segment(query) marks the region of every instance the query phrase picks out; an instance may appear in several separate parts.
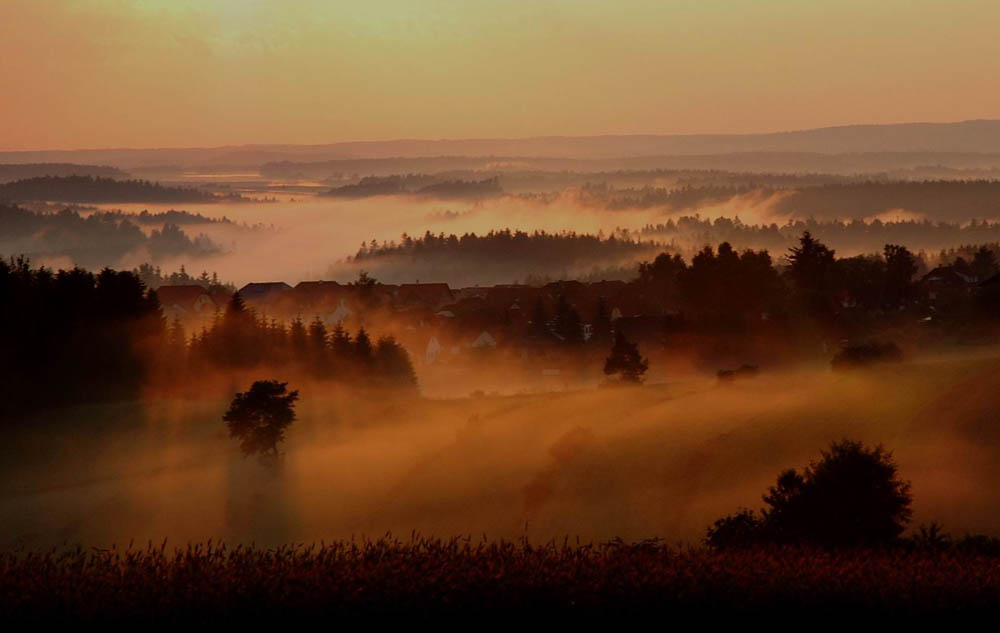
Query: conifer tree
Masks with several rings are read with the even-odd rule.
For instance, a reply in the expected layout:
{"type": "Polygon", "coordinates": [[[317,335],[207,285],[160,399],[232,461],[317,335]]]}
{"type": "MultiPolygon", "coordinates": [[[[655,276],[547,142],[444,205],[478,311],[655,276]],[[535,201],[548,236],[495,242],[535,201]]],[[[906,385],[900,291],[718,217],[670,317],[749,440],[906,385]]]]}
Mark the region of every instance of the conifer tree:
{"type": "Polygon", "coordinates": [[[340,322],[334,328],[330,336],[330,344],[335,358],[342,360],[349,358],[352,352],[352,340],[350,335],[340,322]]]}
{"type": "Polygon", "coordinates": [[[373,355],[373,347],[369,336],[362,325],[359,330],[354,339],[353,346],[353,355],[360,365],[366,366],[371,363],[373,355]]]}
{"type": "Polygon", "coordinates": [[[622,382],[641,383],[644,375],[648,368],[648,361],[640,355],[637,344],[628,341],[622,332],[616,331],[610,356],[605,360],[604,373],[608,376],[618,374],[622,382]]]}

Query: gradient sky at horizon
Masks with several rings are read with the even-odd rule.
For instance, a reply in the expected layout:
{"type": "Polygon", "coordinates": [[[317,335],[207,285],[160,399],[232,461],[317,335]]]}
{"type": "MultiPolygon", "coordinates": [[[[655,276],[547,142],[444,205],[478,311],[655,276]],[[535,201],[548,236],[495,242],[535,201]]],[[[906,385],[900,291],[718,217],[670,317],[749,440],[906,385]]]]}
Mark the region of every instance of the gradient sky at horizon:
{"type": "Polygon", "coordinates": [[[1000,118],[1000,39],[996,35],[1000,6],[996,1],[856,0],[571,0],[368,0],[362,3],[315,0],[0,0],[0,149],[62,149],[108,147],[171,147],[258,143],[316,143],[407,138],[464,138],[645,133],[763,132],[848,124],[1000,118]]]}

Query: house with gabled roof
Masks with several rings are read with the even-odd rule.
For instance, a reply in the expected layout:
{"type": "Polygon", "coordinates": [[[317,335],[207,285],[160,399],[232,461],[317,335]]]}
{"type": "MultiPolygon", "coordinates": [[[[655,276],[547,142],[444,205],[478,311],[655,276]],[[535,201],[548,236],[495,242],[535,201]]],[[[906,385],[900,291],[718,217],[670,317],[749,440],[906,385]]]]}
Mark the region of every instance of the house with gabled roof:
{"type": "Polygon", "coordinates": [[[335,281],[301,281],[291,291],[282,295],[281,300],[285,311],[293,313],[297,315],[318,314],[334,310],[342,303],[349,293],[349,286],[342,285],[335,281]]]}
{"type": "Polygon", "coordinates": [[[257,307],[264,306],[269,306],[276,302],[283,295],[293,289],[286,282],[253,282],[245,285],[238,291],[241,297],[246,303],[257,307]]]}
{"type": "Polygon", "coordinates": [[[953,265],[947,265],[934,268],[921,278],[920,287],[927,299],[933,302],[943,298],[971,295],[975,290],[978,280],[975,276],[953,265]]]}
{"type": "Polygon", "coordinates": [[[177,285],[175,286],[162,286],[156,290],[163,315],[169,322],[175,318],[185,320],[195,317],[205,317],[213,315],[218,306],[208,290],[200,285],[177,285]]]}
{"type": "Polygon", "coordinates": [[[433,310],[437,310],[454,301],[454,296],[447,283],[416,283],[414,284],[401,284],[396,292],[394,304],[397,309],[404,309],[414,307],[426,307],[433,310]]]}

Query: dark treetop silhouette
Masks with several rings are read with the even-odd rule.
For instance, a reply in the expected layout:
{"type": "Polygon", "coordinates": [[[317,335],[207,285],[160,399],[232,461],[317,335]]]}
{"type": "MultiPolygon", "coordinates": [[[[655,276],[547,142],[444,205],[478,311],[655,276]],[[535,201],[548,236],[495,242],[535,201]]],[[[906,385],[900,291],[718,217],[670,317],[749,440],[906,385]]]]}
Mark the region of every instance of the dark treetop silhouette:
{"type": "Polygon", "coordinates": [[[783,471],[763,499],[767,506],[758,514],[746,509],[718,520],[708,529],[707,544],[718,547],[769,544],[799,544],[829,546],[876,546],[890,544],[899,539],[911,517],[910,505],[912,500],[909,483],[900,479],[891,453],[879,445],[869,448],[856,441],[844,440],[832,444],[819,461],[811,463],[801,473],[793,469],[783,471]]]}
{"type": "MultiPolygon", "coordinates": [[[[46,200],[70,202],[211,202],[223,198],[207,192],[187,187],[173,187],[142,180],[117,180],[110,178],[71,175],[73,176],[44,176],[29,178],[0,185],[0,198],[16,200],[46,200]]],[[[227,196],[226,200],[239,200],[240,196],[227,196]]]]}
{"type": "Polygon", "coordinates": [[[609,375],[619,374],[622,382],[640,383],[649,366],[647,360],[640,355],[637,344],[629,342],[621,331],[615,333],[615,337],[610,356],[607,358],[604,368],[604,374],[609,375]]]}
{"type": "Polygon", "coordinates": [[[277,446],[284,438],[284,431],[295,419],[294,404],[299,395],[297,390],[287,391],[287,383],[271,380],[255,381],[248,391],[237,393],[223,419],[227,424],[231,437],[239,439],[242,452],[247,456],[256,453],[277,456],[278,452],[277,446]]]}
{"type": "Polygon", "coordinates": [[[119,260],[128,253],[139,249],[147,251],[152,261],[159,261],[180,256],[201,257],[221,253],[221,247],[203,234],[189,235],[165,213],[162,226],[152,229],[148,234],[141,228],[139,216],[98,212],[85,215],[68,208],[55,213],[39,212],[0,203],[0,250],[7,253],[25,254],[31,256],[67,256],[82,267],[94,269],[119,260]]]}

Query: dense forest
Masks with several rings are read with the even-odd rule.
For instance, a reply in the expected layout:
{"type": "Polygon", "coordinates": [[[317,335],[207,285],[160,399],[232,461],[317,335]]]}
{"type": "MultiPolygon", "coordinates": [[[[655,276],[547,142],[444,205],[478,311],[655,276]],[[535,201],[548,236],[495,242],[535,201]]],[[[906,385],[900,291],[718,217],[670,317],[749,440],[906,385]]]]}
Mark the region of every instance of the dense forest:
{"type": "Polygon", "coordinates": [[[916,252],[923,252],[926,259],[933,260],[935,253],[941,250],[960,248],[964,245],[1000,242],[1000,221],[972,221],[968,223],[903,220],[884,221],[840,220],[790,220],[782,224],[746,224],[737,219],[722,218],[710,219],[695,215],[676,218],[661,223],[645,225],[638,235],[667,243],[681,251],[696,250],[707,244],[730,243],[739,248],[763,248],[776,253],[783,252],[794,245],[803,232],[808,232],[840,252],[853,253],[877,253],[885,243],[905,244],[916,252]]]}
{"type": "Polygon", "coordinates": [[[155,290],[163,286],[197,285],[211,292],[221,292],[227,294],[232,294],[237,290],[234,284],[220,280],[217,273],[213,272],[211,276],[205,269],[199,276],[193,276],[186,271],[185,266],[180,266],[179,270],[169,273],[162,270],[159,266],[155,266],[149,263],[144,263],[132,270],[132,274],[136,275],[147,288],[155,290]]]}
{"type": "Polygon", "coordinates": [[[0,224],[5,228],[0,237],[0,253],[41,257],[68,257],[77,265],[88,268],[98,268],[115,263],[126,254],[143,249],[153,262],[180,255],[205,256],[220,252],[220,247],[204,235],[190,237],[175,223],[167,222],[159,229],[153,229],[147,234],[125,214],[97,213],[87,215],[68,209],[55,213],[40,213],[16,206],[0,204],[0,224]]]}
{"type": "Polygon", "coordinates": [[[82,165],[70,163],[25,163],[21,164],[0,164],[0,183],[4,183],[26,179],[47,176],[57,177],[76,176],[86,176],[100,178],[108,178],[123,179],[128,177],[128,173],[118,168],[104,165],[82,165]]]}
{"type": "MultiPolygon", "coordinates": [[[[450,182],[481,183],[494,179],[501,192],[525,195],[555,193],[574,188],[594,188],[599,191],[608,187],[641,187],[655,183],[657,187],[766,187],[779,188],[800,187],[857,182],[884,179],[876,175],[857,176],[818,174],[732,172],[716,170],[616,170],[591,172],[528,170],[515,163],[504,166],[501,161],[477,170],[465,169],[425,172],[358,175],[339,171],[316,177],[331,185],[338,185],[324,195],[351,198],[412,193],[431,185],[450,182]]],[[[262,168],[262,175],[269,173],[262,168]]]]}
{"type": "Polygon", "coordinates": [[[0,261],[0,345],[7,361],[0,368],[0,418],[7,424],[16,424],[16,415],[55,407],[102,401],[127,400],[136,396],[140,387],[153,368],[153,360],[164,342],[165,330],[158,301],[133,274],[105,269],[96,275],[81,269],[53,271],[32,268],[25,259],[0,261]]]}
{"type": "Polygon", "coordinates": [[[444,180],[440,178],[423,174],[411,174],[407,175],[394,175],[383,177],[368,176],[355,183],[333,188],[322,195],[345,198],[360,198],[387,195],[412,195],[444,199],[455,199],[478,198],[501,195],[503,190],[497,177],[480,180],[444,180]]]}
{"type": "Polygon", "coordinates": [[[17,415],[59,406],[136,398],[141,387],[166,390],[191,388],[215,373],[263,368],[297,372],[314,378],[415,390],[416,380],[407,352],[389,336],[373,341],[363,328],[353,335],[339,328],[329,333],[319,320],[306,324],[297,319],[287,326],[264,318],[246,307],[237,292],[211,326],[189,337],[178,322],[165,324],[156,292],[147,288],[136,273],[106,269],[97,274],[78,268],[56,271],[32,267],[26,259],[0,260],[0,346],[10,361],[0,367],[0,419],[15,424],[17,415]]]}
{"type": "Polygon", "coordinates": [[[404,255],[417,258],[445,255],[449,256],[464,255],[474,259],[498,260],[503,258],[518,259],[536,259],[542,261],[549,257],[554,262],[562,263],[574,260],[587,254],[602,255],[610,257],[631,254],[645,250],[656,245],[630,239],[627,232],[606,236],[571,232],[551,233],[543,231],[528,232],[517,230],[504,229],[491,231],[481,236],[474,233],[467,233],[460,236],[440,234],[435,235],[428,231],[421,237],[414,237],[404,234],[398,243],[394,241],[379,243],[373,240],[368,244],[363,244],[354,257],[358,261],[404,255]]]}
{"type": "Polygon", "coordinates": [[[349,263],[377,272],[379,278],[404,281],[416,279],[448,279],[452,284],[535,283],[571,278],[587,281],[606,279],[635,279],[637,261],[664,249],[692,258],[707,245],[728,243],[735,249],[765,250],[776,255],[776,265],[784,265],[783,257],[805,231],[843,255],[865,255],[881,252],[885,244],[905,244],[916,255],[921,270],[952,262],[959,256],[969,261],[982,245],[1000,257],[1000,222],[974,221],[967,224],[923,221],[845,221],[800,220],[777,224],[745,224],[738,219],[719,218],[712,220],[696,216],[685,216],[656,224],[649,224],[636,231],[620,229],[607,236],[599,234],[493,231],[486,234],[451,235],[426,233],[421,237],[404,236],[398,241],[364,243],[349,263]]]}
{"type": "MultiPolygon", "coordinates": [[[[223,199],[216,195],[193,188],[167,186],[143,180],[116,180],[112,178],[85,176],[39,176],[0,185],[0,200],[18,201],[43,200],[70,202],[114,203],[119,202],[211,202],[223,199]]],[[[230,201],[241,200],[240,195],[234,194],[223,198],[230,201]]]]}
{"type": "Polygon", "coordinates": [[[415,195],[443,199],[476,199],[501,195],[503,191],[497,177],[472,181],[460,180],[451,180],[430,184],[417,190],[415,195]]]}
{"type": "Polygon", "coordinates": [[[185,336],[178,321],[170,324],[168,351],[171,361],[203,371],[210,370],[245,369],[263,366],[269,368],[293,367],[318,379],[328,379],[372,386],[416,388],[416,377],[407,352],[390,335],[374,341],[363,326],[353,335],[339,325],[330,331],[318,317],[307,323],[296,317],[287,325],[259,314],[247,307],[237,292],[212,325],[191,337],[188,345],[184,346],[185,336]]]}
{"type": "Polygon", "coordinates": [[[402,281],[411,281],[416,278],[447,279],[454,284],[481,284],[508,283],[529,278],[551,276],[557,278],[583,277],[593,271],[625,266],[631,270],[639,258],[655,254],[658,248],[656,242],[636,240],[623,231],[607,236],[571,232],[551,233],[541,231],[529,232],[506,229],[491,231],[482,235],[467,233],[462,235],[425,233],[421,238],[404,234],[399,241],[363,244],[349,263],[378,272],[379,278],[398,278],[402,281]]]}
{"type": "Polygon", "coordinates": [[[924,215],[933,221],[964,221],[970,218],[994,218],[1000,216],[1000,180],[938,180],[934,181],[898,181],[894,182],[872,181],[785,188],[755,185],[751,183],[695,186],[690,184],[680,187],[660,187],[648,185],[640,188],[617,188],[604,184],[585,186],[579,192],[580,200],[587,205],[610,209],[648,208],[663,207],[673,211],[685,211],[722,203],[737,197],[752,194],[761,200],[774,196],[773,211],[790,217],[828,219],[867,218],[891,211],[903,210],[924,215]]]}
{"type": "Polygon", "coordinates": [[[795,194],[779,201],[777,207],[779,212],[805,217],[833,219],[847,217],[868,217],[898,208],[926,215],[931,220],[964,221],[973,218],[1000,218],[1000,181],[992,180],[962,181],[939,181],[865,183],[822,186],[797,190],[795,194]]]}
{"type": "Polygon", "coordinates": [[[227,217],[213,218],[197,213],[192,213],[187,211],[170,209],[162,212],[151,212],[144,210],[138,213],[128,213],[121,211],[100,211],[95,214],[114,220],[126,220],[143,225],[158,225],[168,223],[178,225],[201,224],[221,224],[234,225],[235,223],[227,217]]]}

